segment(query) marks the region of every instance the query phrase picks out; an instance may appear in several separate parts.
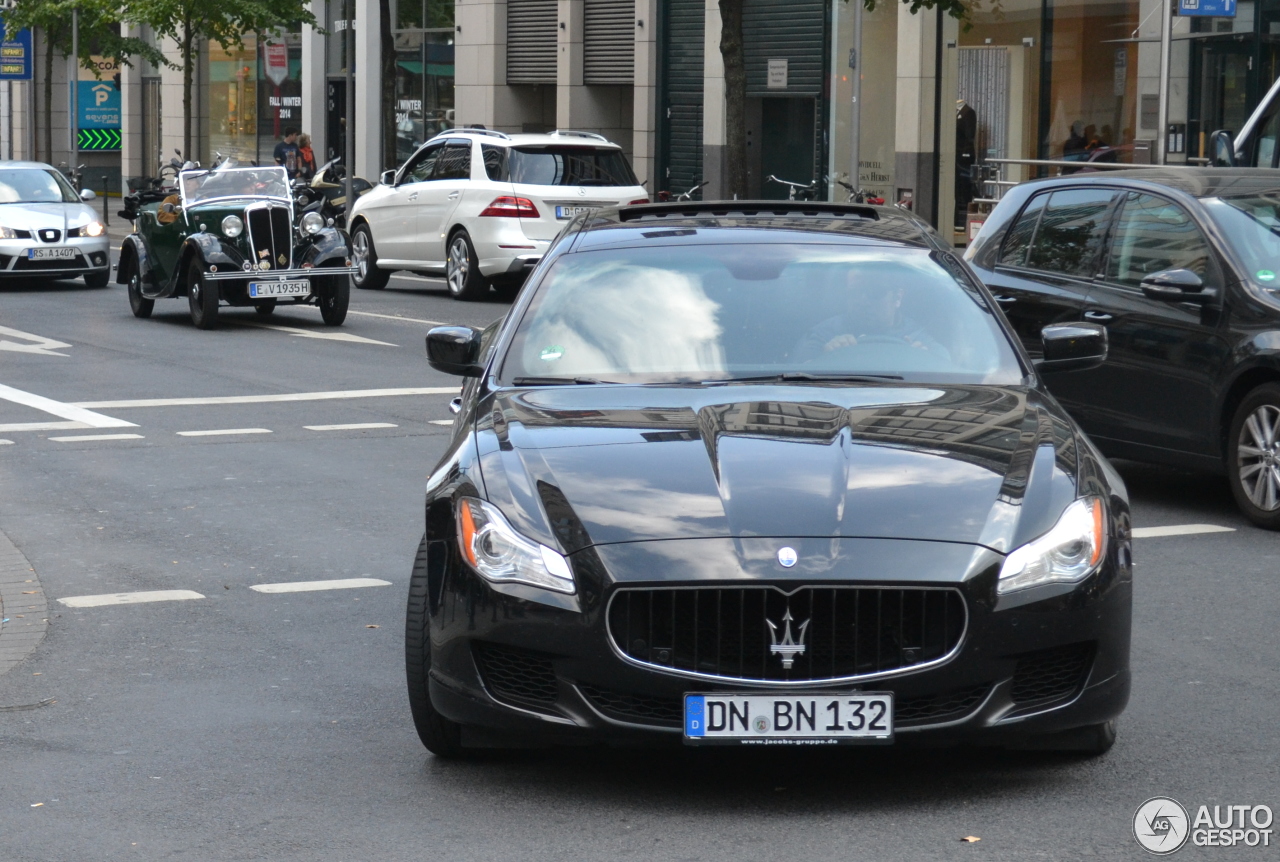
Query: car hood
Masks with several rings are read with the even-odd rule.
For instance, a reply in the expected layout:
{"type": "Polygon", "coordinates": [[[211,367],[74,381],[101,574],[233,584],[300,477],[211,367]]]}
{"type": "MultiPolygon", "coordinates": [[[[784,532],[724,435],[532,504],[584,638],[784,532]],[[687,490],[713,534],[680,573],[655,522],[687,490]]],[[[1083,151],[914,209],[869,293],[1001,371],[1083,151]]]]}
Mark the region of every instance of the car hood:
{"type": "Polygon", "coordinates": [[[21,203],[0,205],[0,225],[11,228],[34,231],[41,229],[53,228],[64,232],[67,228],[82,225],[97,218],[93,209],[82,203],[75,202],[63,203],[21,203]]]}
{"type": "Polygon", "coordinates": [[[485,494],[526,534],[570,551],[586,545],[687,538],[811,537],[886,538],[971,543],[1005,552],[1048,529],[1076,494],[1080,438],[1059,407],[1033,388],[984,386],[727,386],[701,387],[588,386],[506,391],[482,402],[475,425],[485,494]]]}

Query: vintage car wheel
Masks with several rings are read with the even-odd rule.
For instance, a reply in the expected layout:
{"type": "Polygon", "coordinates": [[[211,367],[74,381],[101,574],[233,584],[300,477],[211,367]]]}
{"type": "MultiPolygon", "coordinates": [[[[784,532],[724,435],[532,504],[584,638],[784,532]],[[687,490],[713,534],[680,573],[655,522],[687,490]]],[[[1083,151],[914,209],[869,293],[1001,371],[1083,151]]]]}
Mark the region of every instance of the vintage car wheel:
{"type": "Polygon", "coordinates": [[[406,622],[405,647],[407,683],[411,711],[417,732],[424,746],[435,755],[442,758],[460,758],[467,752],[461,744],[461,726],[439,714],[431,703],[428,684],[431,663],[428,612],[428,584],[427,567],[428,541],[425,535],[419,546],[411,576],[406,622]]]}
{"type": "Polygon", "coordinates": [[[264,317],[272,315],[277,308],[277,299],[270,299],[259,303],[254,306],[257,314],[264,317]]]}
{"type": "Polygon", "coordinates": [[[1241,511],[1253,523],[1266,529],[1280,530],[1280,385],[1269,383],[1258,387],[1248,394],[1237,409],[1229,431],[1227,469],[1230,487],[1241,511]]]}
{"type": "Polygon", "coordinates": [[[143,297],[141,289],[141,276],[135,269],[130,275],[127,288],[130,307],[134,316],[142,319],[149,318],[154,308],[154,300],[143,297]]]}
{"type": "Polygon", "coordinates": [[[197,328],[206,330],[216,328],[219,304],[219,292],[216,282],[209,282],[205,279],[202,263],[198,258],[193,258],[188,267],[187,290],[192,321],[197,328]]]}
{"type": "Polygon", "coordinates": [[[323,321],[327,326],[339,326],[344,322],[347,315],[350,298],[350,279],[345,276],[328,277],[329,284],[326,290],[322,291],[318,301],[323,321]]]}
{"type": "Polygon", "coordinates": [[[110,282],[110,269],[90,272],[84,275],[84,280],[87,287],[97,289],[106,288],[110,282]]]}
{"type": "Polygon", "coordinates": [[[352,260],[358,271],[352,277],[357,289],[380,290],[385,288],[390,276],[390,272],[377,268],[377,255],[370,229],[367,224],[361,223],[355,230],[352,236],[352,260]]]}
{"type": "Polygon", "coordinates": [[[446,268],[446,280],[450,294],[453,298],[465,301],[477,301],[488,295],[490,284],[480,271],[478,258],[467,232],[460,230],[450,238],[446,268]]]}

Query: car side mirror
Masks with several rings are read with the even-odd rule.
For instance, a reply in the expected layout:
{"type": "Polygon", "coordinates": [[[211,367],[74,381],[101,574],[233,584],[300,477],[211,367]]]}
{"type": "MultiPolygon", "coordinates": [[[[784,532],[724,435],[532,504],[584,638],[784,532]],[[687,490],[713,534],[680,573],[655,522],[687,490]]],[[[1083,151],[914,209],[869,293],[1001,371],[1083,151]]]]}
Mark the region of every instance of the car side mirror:
{"type": "Polygon", "coordinates": [[[1204,293],[1204,284],[1200,277],[1192,271],[1180,268],[1157,272],[1147,276],[1143,279],[1140,286],[1144,295],[1153,299],[1175,302],[1191,302],[1204,303],[1210,299],[1212,295],[1204,293]]]}
{"type": "Polygon", "coordinates": [[[79,193],[79,198],[85,202],[96,200],[97,196],[95,192],[91,189],[81,189],[79,193]]]}
{"type": "Polygon", "coordinates": [[[1037,370],[1054,372],[1086,370],[1098,367],[1106,360],[1108,352],[1108,336],[1106,328],[1098,324],[1086,323],[1065,323],[1046,326],[1041,331],[1043,358],[1036,363],[1037,370]]]}
{"type": "Polygon", "coordinates": [[[1225,130],[1219,130],[1212,133],[1210,140],[1210,151],[1212,155],[1212,165],[1219,167],[1236,167],[1235,148],[1231,133],[1225,130]]]}
{"type": "Polygon", "coordinates": [[[384,185],[393,186],[395,185],[396,170],[385,170],[380,176],[380,183],[384,185]]]}
{"type": "Polygon", "coordinates": [[[481,377],[485,369],[478,363],[481,346],[481,330],[468,326],[454,325],[436,327],[430,330],[426,337],[426,348],[429,365],[436,370],[449,374],[465,377],[481,377]]]}

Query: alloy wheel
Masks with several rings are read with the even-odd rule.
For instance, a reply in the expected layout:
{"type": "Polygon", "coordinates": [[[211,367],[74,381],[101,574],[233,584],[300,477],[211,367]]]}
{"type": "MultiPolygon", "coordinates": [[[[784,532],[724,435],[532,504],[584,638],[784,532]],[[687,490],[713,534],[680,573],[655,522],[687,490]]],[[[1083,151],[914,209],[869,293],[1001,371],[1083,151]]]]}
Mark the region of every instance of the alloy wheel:
{"type": "Polygon", "coordinates": [[[1280,508],[1280,419],[1280,407],[1270,404],[1261,404],[1248,417],[1241,428],[1237,448],[1237,463],[1241,485],[1255,507],[1267,512],[1273,512],[1280,508]]]}
{"type": "Polygon", "coordinates": [[[367,234],[362,230],[356,232],[352,240],[352,256],[357,269],[358,279],[363,283],[368,274],[369,258],[369,244],[367,234]]]}
{"type": "Polygon", "coordinates": [[[468,245],[465,237],[460,234],[453,241],[450,246],[447,264],[447,281],[450,292],[456,295],[462,293],[465,289],[469,273],[470,263],[470,257],[468,245]]]}

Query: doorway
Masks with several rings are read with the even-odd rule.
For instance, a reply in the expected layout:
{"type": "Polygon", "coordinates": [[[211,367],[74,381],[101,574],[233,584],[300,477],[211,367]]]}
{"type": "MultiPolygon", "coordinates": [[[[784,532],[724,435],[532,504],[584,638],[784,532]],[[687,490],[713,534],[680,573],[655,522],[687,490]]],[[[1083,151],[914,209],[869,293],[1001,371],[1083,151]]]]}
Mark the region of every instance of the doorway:
{"type": "MultiPolygon", "coordinates": [[[[786,185],[768,181],[769,176],[804,184],[815,182],[816,147],[815,142],[818,138],[815,113],[816,101],[813,97],[798,97],[760,99],[760,127],[758,136],[748,135],[759,140],[759,177],[761,198],[768,200],[786,200],[790,193],[786,185]]],[[[825,199],[825,194],[819,181],[818,196],[825,199]]]]}

